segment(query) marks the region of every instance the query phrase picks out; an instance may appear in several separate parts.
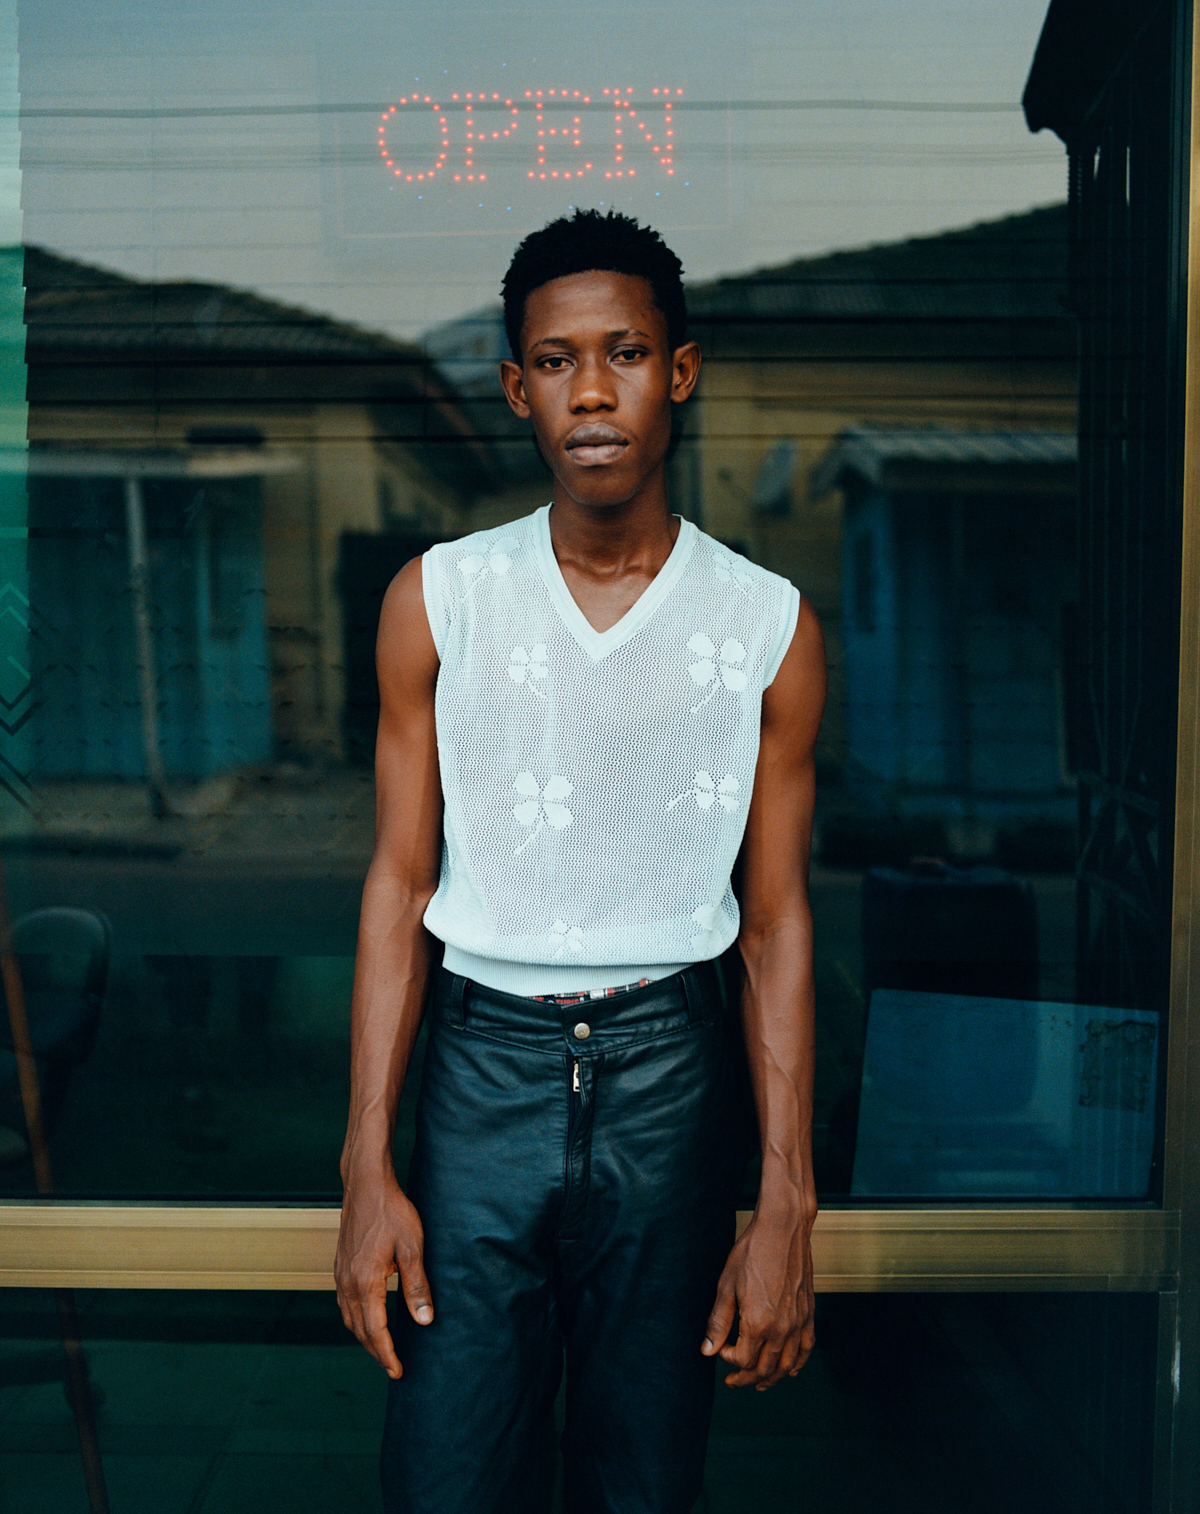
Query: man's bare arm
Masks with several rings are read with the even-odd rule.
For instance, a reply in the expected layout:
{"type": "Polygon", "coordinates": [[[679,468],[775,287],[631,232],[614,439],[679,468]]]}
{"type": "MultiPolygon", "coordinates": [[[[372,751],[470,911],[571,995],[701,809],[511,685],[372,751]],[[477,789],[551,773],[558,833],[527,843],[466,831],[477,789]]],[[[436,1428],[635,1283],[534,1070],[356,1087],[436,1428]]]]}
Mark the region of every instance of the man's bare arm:
{"type": "Polygon", "coordinates": [[[351,1014],[351,1097],[347,1133],[341,1160],[344,1196],[335,1270],[338,1299],[345,1324],[394,1379],[402,1372],[386,1322],[386,1282],[397,1271],[405,1300],[413,1318],[424,1325],[433,1319],[432,1298],[423,1267],[423,1232],[418,1215],[401,1190],[394,1171],[393,1140],[398,1101],[419,1026],[432,958],[432,942],[422,923],[425,910],[437,886],[442,842],[442,797],[437,758],[434,706],[438,661],[423,602],[420,560],[413,560],[395,578],[383,602],[377,646],[380,716],[376,750],[376,844],[362,899],[351,1014]]]}
{"type": "Polygon", "coordinates": [[[762,1178],[753,1220],[733,1248],[721,1278],[702,1351],[719,1355],[732,1369],[725,1383],[763,1389],[801,1368],[813,1347],[813,1292],[810,1238],[817,1211],[811,1144],[815,1019],[812,922],[807,889],[815,788],[814,747],[824,707],[827,677],[823,640],[815,614],[803,600],[795,635],[774,682],[764,694],[761,743],[743,851],[744,867],[739,945],[745,968],[742,1021],[762,1143],[762,1178]],[[727,1344],[736,1312],[738,1341],[727,1344]]]}

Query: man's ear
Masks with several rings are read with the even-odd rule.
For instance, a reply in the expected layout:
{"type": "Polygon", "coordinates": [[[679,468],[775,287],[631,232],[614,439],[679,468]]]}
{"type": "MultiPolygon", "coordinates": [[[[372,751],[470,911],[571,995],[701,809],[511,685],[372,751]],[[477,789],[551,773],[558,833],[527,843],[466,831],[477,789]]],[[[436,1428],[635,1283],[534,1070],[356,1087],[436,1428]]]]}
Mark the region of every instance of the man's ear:
{"type": "Polygon", "coordinates": [[[687,399],[693,391],[698,378],[701,362],[701,354],[697,342],[691,341],[683,344],[674,350],[672,357],[672,377],[671,400],[677,404],[687,399]]]}
{"type": "Polygon", "coordinates": [[[502,360],[500,364],[500,380],[508,403],[515,414],[522,419],[530,419],[531,411],[525,395],[523,369],[513,360],[502,360]]]}

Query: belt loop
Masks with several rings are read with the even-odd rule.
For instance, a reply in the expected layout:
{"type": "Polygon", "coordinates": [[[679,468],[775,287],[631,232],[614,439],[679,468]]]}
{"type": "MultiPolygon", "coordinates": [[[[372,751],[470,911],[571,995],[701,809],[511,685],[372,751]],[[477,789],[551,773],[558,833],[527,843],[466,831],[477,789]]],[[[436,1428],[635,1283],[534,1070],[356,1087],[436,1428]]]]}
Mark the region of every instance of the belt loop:
{"type": "Polygon", "coordinates": [[[461,1029],[465,1024],[465,994],[469,981],[463,976],[452,974],[446,993],[444,1014],[447,1024],[461,1029]]]}
{"type": "Polygon", "coordinates": [[[726,1002],[725,988],[719,959],[707,959],[686,970],[681,974],[689,1015],[689,1024],[706,1021],[725,1012],[726,1002]]]}
{"type": "Polygon", "coordinates": [[[705,997],[700,976],[700,966],[685,969],[681,975],[682,983],[687,1004],[689,1025],[695,1024],[705,1019],[705,997]]]}

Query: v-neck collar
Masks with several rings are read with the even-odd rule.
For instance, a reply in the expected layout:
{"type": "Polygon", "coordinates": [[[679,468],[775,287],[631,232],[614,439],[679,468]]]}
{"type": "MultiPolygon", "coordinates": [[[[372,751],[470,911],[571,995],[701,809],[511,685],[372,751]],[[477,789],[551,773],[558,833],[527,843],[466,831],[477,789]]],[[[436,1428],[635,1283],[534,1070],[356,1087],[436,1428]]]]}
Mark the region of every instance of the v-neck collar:
{"type": "Polygon", "coordinates": [[[537,510],[534,517],[537,553],[542,574],[555,605],[567,629],[587,655],[596,662],[628,642],[647,622],[676,584],[692,553],[697,529],[692,522],[681,518],[679,532],[670,554],[655,577],[622,618],[604,632],[596,631],[571,595],[554,552],[549,525],[550,504],[537,510]]]}

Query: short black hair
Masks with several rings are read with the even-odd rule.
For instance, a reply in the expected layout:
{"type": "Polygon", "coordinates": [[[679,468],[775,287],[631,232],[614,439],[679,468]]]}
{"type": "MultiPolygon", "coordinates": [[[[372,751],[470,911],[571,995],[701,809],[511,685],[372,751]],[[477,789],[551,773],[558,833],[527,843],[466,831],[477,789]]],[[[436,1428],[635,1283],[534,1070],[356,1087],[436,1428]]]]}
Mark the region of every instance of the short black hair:
{"type": "Polygon", "coordinates": [[[682,280],[683,264],[655,230],[620,212],[576,209],[573,216],[562,216],[528,235],[516,249],[502,284],[505,329],[514,360],[522,362],[520,336],[528,294],[552,280],[582,272],[609,271],[642,277],[650,284],[656,304],[666,319],[669,346],[672,351],[684,342],[687,316],[682,280]]]}

